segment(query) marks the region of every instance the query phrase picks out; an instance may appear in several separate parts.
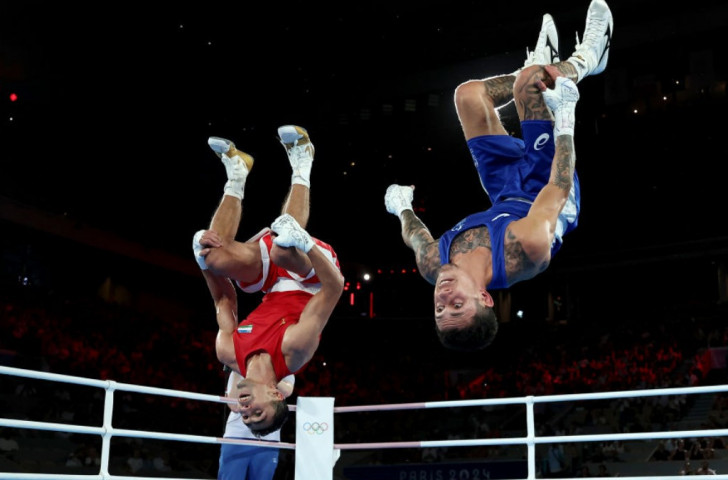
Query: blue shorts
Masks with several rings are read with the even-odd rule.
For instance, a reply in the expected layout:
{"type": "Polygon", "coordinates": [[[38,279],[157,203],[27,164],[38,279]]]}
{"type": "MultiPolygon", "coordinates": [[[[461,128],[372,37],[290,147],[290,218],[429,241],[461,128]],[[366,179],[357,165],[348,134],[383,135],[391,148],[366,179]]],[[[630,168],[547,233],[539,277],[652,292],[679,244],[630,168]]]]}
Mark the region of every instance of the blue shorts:
{"type": "MultiPolygon", "coordinates": [[[[549,181],[555,148],[552,121],[529,120],[521,122],[523,139],[505,135],[488,135],[471,138],[467,143],[479,175],[481,184],[493,205],[507,199],[517,199],[533,202],[540,191],[549,181]]],[[[575,171],[572,188],[567,202],[559,218],[556,234],[556,241],[561,242],[561,237],[576,227],[580,208],[580,188],[578,176],[575,171]]]]}
{"type": "Polygon", "coordinates": [[[279,448],[263,447],[248,445],[222,444],[219,461],[218,480],[272,480],[278,464],[279,448]]]}

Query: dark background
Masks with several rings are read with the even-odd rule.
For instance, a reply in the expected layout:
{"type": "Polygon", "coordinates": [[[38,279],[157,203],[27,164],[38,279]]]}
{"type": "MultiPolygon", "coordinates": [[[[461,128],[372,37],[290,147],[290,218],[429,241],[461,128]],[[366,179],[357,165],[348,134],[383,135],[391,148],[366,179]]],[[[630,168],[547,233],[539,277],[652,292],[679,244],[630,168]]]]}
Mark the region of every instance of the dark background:
{"type": "MultiPolygon", "coordinates": [[[[224,168],[205,143],[209,135],[228,137],[257,160],[246,189],[240,239],[249,237],[276,217],[290,181],[289,165],[275,135],[278,125],[293,123],[307,127],[316,147],[309,232],[335,245],[348,281],[355,285],[363,273],[373,273],[374,311],[380,318],[429,317],[431,288],[414,272],[414,257],[401,241],[398,220],[384,210],[383,194],[390,183],[415,184],[415,209],[436,237],[466,215],[488,207],[459,128],[452,101],[454,89],[462,81],[515,71],[535,43],[544,11],[553,14],[560,31],[562,57],[567,59],[574,46],[574,34],[583,30],[588,2],[572,0],[548,3],[438,2],[354,2],[323,7],[298,1],[271,5],[212,3],[168,7],[132,2],[85,5],[48,2],[0,2],[0,189],[7,271],[29,262],[23,236],[28,232],[51,233],[43,271],[68,287],[84,278],[92,285],[112,272],[118,282],[168,293],[181,302],[210,307],[190,249],[192,233],[207,226],[224,188],[224,168]],[[49,259],[56,252],[63,266],[51,270],[49,259]],[[67,255],[65,241],[81,249],[78,255],[67,255]],[[83,269],[99,269],[98,278],[83,269]]],[[[513,288],[514,313],[534,303],[536,322],[548,316],[547,292],[566,301],[570,319],[584,322],[629,317],[694,298],[716,303],[725,297],[723,274],[728,226],[725,220],[726,96],[728,5],[720,1],[703,1],[678,10],[655,0],[611,1],[616,27],[607,71],[582,81],[576,134],[577,166],[583,190],[581,222],[543,277],[513,288]]],[[[354,309],[342,306],[342,316],[368,316],[369,303],[358,299],[354,309]]],[[[514,108],[501,112],[509,130],[519,132],[514,108]]]]}
{"type": "MultiPolygon", "coordinates": [[[[579,224],[545,273],[497,294],[502,325],[495,342],[485,351],[469,354],[447,351],[435,339],[430,287],[416,272],[413,254],[401,241],[399,222],[384,209],[384,192],[390,183],[415,184],[415,209],[436,238],[467,214],[488,208],[453,108],[453,91],[462,81],[515,71],[535,44],[544,12],[552,13],[559,28],[562,58],[567,59],[583,29],[588,0],[545,2],[341,2],[324,6],[311,2],[174,2],[0,2],[0,364],[203,393],[221,393],[226,380],[214,353],[215,326],[210,298],[190,249],[193,233],[208,225],[226,180],[223,166],[207,145],[209,135],[227,137],[256,159],[246,187],[240,239],[248,238],[275,219],[290,183],[290,167],[275,134],[278,126],[291,123],[306,126],[317,149],[312,176],[310,232],[336,247],[349,287],[324,333],[318,354],[296,381],[297,395],[335,396],[337,406],[645,388],[725,381],[725,367],[699,377],[694,365],[706,347],[724,346],[728,271],[725,164],[728,160],[726,108],[728,4],[723,0],[684,3],[676,7],[654,0],[611,0],[615,31],[606,72],[581,82],[575,142],[583,197],[579,224]]],[[[221,434],[227,408],[215,404],[207,410],[177,399],[135,402],[124,396],[116,427],[213,435],[221,434]]],[[[336,426],[343,441],[424,438],[443,439],[451,416],[406,423],[399,414],[394,422],[336,426]]],[[[18,400],[16,382],[2,380],[0,408],[31,419],[55,421],[67,410],[93,407],[87,400],[59,400],[62,389],[18,400]]],[[[175,443],[173,458],[205,459],[204,471],[215,477],[218,446],[185,452],[175,443]]],[[[520,133],[513,105],[500,111],[509,131],[520,133]]],[[[242,315],[255,306],[260,296],[239,295],[242,315]]],[[[120,470],[132,452],[114,449],[120,470]]]]}

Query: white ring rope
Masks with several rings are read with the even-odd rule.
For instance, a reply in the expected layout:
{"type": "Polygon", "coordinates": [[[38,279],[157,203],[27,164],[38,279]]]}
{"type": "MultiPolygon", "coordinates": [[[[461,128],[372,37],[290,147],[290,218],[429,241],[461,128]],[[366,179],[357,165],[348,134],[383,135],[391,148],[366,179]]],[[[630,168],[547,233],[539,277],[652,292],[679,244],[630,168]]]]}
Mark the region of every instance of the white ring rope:
{"type": "MultiPolygon", "coordinates": [[[[334,413],[405,410],[503,405],[526,405],[527,437],[426,441],[333,444],[335,450],[350,450],[400,448],[465,447],[493,445],[526,445],[528,449],[528,479],[535,479],[535,445],[540,444],[587,442],[611,440],[644,440],[709,436],[728,436],[728,429],[716,429],[581,435],[536,436],[533,404],[586,400],[595,400],[655,396],[666,396],[728,392],[728,385],[708,386],[558,395],[451,401],[333,407],[334,413]]],[[[0,374],[82,385],[106,389],[103,426],[97,427],[0,418],[0,426],[98,435],[102,436],[101,469],[99,475],[79,475],[2,473],[2,479],[83,479],[146,480],[145,477],[129,477],[110,475],[108,471],[110,442],[112,436],[182,441],[195,443],[216,444],[226,443],[290,449],[295,449],[296,445],[292,443],[237,439],[112,428],[111,421],[113,406],[113,394],[116,390],[221,403],[236,403],[236,399],[220,396],[92,379],[9,367],[0,366],[0,374]]],[[[728,474],[712,475],[692,475],[697,478],[728,479],[728,474]]],[[[675,476],[650,476],[652,480],[674,479],[675,476]]],[[[648,477],[620,477],[624,480],[643,480],[648,477]]],[[[297,407],[289,405],[290,410],[295,411],[297,407]]]]}

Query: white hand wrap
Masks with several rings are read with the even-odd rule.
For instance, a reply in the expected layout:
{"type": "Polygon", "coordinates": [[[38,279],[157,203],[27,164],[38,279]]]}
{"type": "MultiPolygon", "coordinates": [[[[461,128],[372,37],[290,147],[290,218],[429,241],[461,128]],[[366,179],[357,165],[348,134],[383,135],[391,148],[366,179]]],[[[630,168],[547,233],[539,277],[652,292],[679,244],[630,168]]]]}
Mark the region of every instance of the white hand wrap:
{"type": "Polygon", "coordinates": [[[404,186],[393,184],[387,188],[385,195],[385,207],[388,212],[399,217],[404,210],[413,210],[412,204],[413,198],[413,187],[409,186],[404,186]]]}
{"type": "Polygon", "coordinates": [[[310,188],[310,182],[313,158],[313,145],[304,145],[302,146],[295,146],[289,152],[288,150],[289,159],[292,169],[291,184],[299,184],[304,186],[310,188]]]}
{"type": "Polygon", "coordinates": [[[554,135],[557,137],[563,135],[574,135],[575,119],[575,108],[580,95],[576,84],[571,80],[565,77],[557,77],[555,83],[554,89],[548,89],[542,92],[544,98],[555,119],[554,126],[554,135]]]}
{"type": "Polygon", "coordinates": [[[295,247],[307,253],[311,250],[315,243],[308,233],[303,229],[291,215],[287,214],[283,214],[272,223],[271,228],[277,235],[273,240],[276,245],[283,247],[295,247]]]}
{"type": "Polygon", "coordinates": [[[233,196],[241,200],[243,199],[245,183],[249,172],[243,160],[238,156],[230,157],[226,154],[222,154],[222,161],[225,167],[228,179],[224,188],[224,193],[227,195],[233,196]]]}
{"type": "Polygon", "coordinates": [[[200,252],[204,247],[201,245],[200,240],[205,230],[198,230],[193,237],[193,241],[192,245],[195,258],[199,266],[202,270],[206,270],[208,268],[205,262],[205,257],[201,256],[200,252]]]}

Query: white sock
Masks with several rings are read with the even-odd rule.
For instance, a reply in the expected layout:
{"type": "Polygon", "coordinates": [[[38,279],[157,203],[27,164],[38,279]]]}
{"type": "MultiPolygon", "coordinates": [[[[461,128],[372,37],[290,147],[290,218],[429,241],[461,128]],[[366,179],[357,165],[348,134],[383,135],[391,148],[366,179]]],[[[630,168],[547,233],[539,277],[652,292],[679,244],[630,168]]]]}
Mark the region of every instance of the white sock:
{"type": "Polygon", "coordinates": [[[312,167],[312,162],[301,162],[293,171],[291,179],[291,184],[298,184],[303,185],[310,188],[310,178],[312,167]]]}
{"type": "Polygon", "coordinates": [[[242,159],[238,156],[230,158],[227,154],[223,154],[222,157],[223,164],[225,165],[228,180],[225,185],[224,192],[227,195],[233,196],[241,200],[243,199],[245,185],[248,173],[249,173],[242,159]]]}

